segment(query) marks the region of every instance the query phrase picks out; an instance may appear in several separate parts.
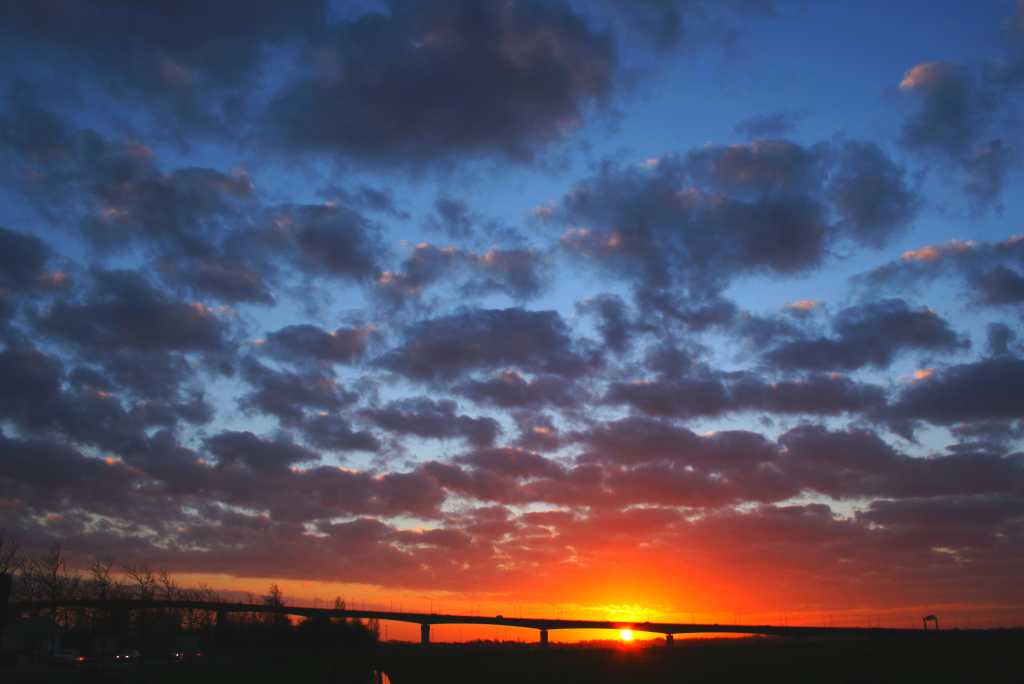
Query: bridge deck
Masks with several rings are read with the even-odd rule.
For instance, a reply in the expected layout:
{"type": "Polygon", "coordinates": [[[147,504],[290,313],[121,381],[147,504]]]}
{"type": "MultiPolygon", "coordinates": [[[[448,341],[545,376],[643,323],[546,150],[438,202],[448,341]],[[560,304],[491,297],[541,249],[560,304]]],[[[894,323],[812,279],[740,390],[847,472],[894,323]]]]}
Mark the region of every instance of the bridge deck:
{"type": "Polygon", "coordinates": [[[143,609],[177,609],[200,610],[222,613],[275,613],[306,617],[374,619],[395,621],[425,625],[484,625],[527,628],[542,630],[577,629],[630,630],[668,635],[678,634],[721,633],[791,637],[824,636],[877,636],[921,633],[918,629],[808,626],[753,625],[694,623],[676,623],[622,620],[587,620],[492,616],[303,607],[299,606],[271,606],[256,604],[166,600],[72,600],[55,603],[49,602],[12,602],[9,609],[16,612],[36,609],[67,608],[94,608],[138,610],[143,609]]]}

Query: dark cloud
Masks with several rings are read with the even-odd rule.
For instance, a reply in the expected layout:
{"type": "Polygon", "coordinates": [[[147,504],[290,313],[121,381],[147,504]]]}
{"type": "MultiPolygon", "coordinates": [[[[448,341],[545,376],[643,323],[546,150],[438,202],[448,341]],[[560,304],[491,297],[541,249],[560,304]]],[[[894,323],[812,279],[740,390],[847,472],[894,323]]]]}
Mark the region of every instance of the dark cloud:
{"type": "Polygon", "coordinates": [[[963,188],[977,210],[993,206],[1002,207],[999,202],[1006,179],[1012,168],[1016,163],[1018,154],[1016,150],[998,138],[978,146],[963,162],[968,178],[963,188]]]}
{"type": "Polygon", "coordinates": [[[878,525],[915,530],[957,528],[969,533],[961,538],[971,544],[991,543],[992,527],[1020,517],[1024,512],[1024,498],[1001,495],[982,495],[933,498],[873,501],[868,510],[857,514],[859,519],[878,525]]]}
{"type": "Polygon", "coordinates": [[[1000,419],[1012,420],[1024,416],[1024,395],[1018,390],[1024,380],[1024,361],[1012,356],[1000,356],[971,363],[961,364],[938,370],[928,377],[916,382],[901,392],[889,411],[890,416],[900,419],[912,419],[947,425],[961,422],[1000,419]]]}
{"type": "Polygon", "coordinates": [[[242,376],[253,388],[252,392],[243,396],[239,402],[243,407],[277,417],[284,424],[301,424],[304,418],[306,409],[331,412],[336,411],[355,402],[357,395],[339,386],[332,374],[319,371],[295,372],[275,370],[248,358],[241,364],[242,376]]]}
{"type": "Polygon", "coordinates": [[[93,273],[94,285],[77,301],[63,299],[56,302],[39,317],[38,324],[41,330],[80,347],[97,351],[123,349],[152,350],[218,351],[227,345],[227,326],[216,312],[199,303],[189,303],[174,299],[155,287],[141,273],[130,271],[97,271],[93,273]]]}
{"type": "Polygon", "coordinates": [[[1003,265],[999,265],[974,280],[973,284],[982,302],[991,305],[1018,305],[1024,303],[1024,273],[1014,270],[1003,265]]]}
{"type": "Polygon", "coordinates": [[[405,2],[391,2],[386,13],[373,13],[336,24],[323,41],[317,41],[303,57],[306,75],[280,92],[270,106],[266,127],[283,145],[298,150],[333,154],[381,164],[405,166],[443,163],[458,157],[494,154],[514,160],[528,161],[543,147],[561,138],[564,130],[576,124],[588,107],[605,102],[612,89],[617,63],[612,38],[597,34],[563,3],[524,2],[507,5],[459,1],[439,6],[405,2]]]}
{"type": "Polygon", "coordinates": [[[801,426],[784,434],[779,441],[785,448],[785,455],[780,464],[794,479],[805,487],[835,497],[886,496],[890,497],[941,496],[1019,492],[1024,482],[1024,461],[1017,455],[1005,456],[993,454],[974,453],[924,458],[910,457],[897,451],[873,432],[857,429],[830,431],[822,426],[801,426]]]}
{"type": "Polygon", "coordinates": [[[748,194],[801,192],[815,187],[824,171],[829,149],[823,143],[808,148],[785,140],[757,140],[747,144],[704,147],[686,153],[684,165],[689,176],[704,188],[744,196],[748,194]]]}
{"type": "Polygon", "coordinates": [[[378,452],[382,449],[379,440],[371,433],[367,431],[354,430],[348,421],[342,417],[324,412],[315,414],[307,418],[301,427],[301,432],[310,444],[318,448],[334,451],[357,451],[378,452]]]}
{"type": "Polygon", "coordinates": [[[46,274],[44,268],[50,256],[50,251],[46,244],[37,237],[0,227],[0,292],[7,291],[17,293],[35,289],[41,285],[46,274]]]}
{"type": "Polygon", "coordinates": [[[729,399],[725,386],[719,379],[713,378],[704,379],[695,378],[670,381],[638,381],[626,383],[611,383],[604,399],[607,403],[628,405],[644,413],[656,416],[690,417],[719,415],[729,410],[729,399]]]}
{"type": "Polygon", "coordinates": [[[989,354],[996,356],[1007,354],[1010,349],[1010,345],[1016,340],[1017,336],[1015,332],[1010,327],[1003,323],[989,323],[987,330],[987,345],[989,354]]]}
{"type": "Polygon", "coordinates": [[[908,70],[900,84],[900,89],[915,94],[920,106],[907,120],[902,130],[902,143],[913,152],[935,155],[963,171],[965,179],[964,189],[977,210],[997,206],[1008,170],[1017,154],[1016,149],[1001,140],[1008,135],[996,122],[1008,109],[1008,83],[1004,74],[991,78],[976,76],[964,67],[947,63],[920,63],[908,70]]]}
{"type": "Polygon", "coordinates": [[[207,296],[217,300],[235,303],[275,304],[275,301],[267,275],[253,265],[241,260],[225,256],[217,257],[200,256],[190,260],[164,259],[159,265],[160,275],[173,285],[179,285],[187,288],[196,296],[207,296]]]}
{"type": "Polygon", "coordinates": [[[183,167],[166,174],[161,170],[150,148],[137,140],[109,138],[91,129],[79,128],[40,107],[30,95],[20,94],[0,116],[6,130],[0,142],[15,163],[10,179],[47,220],[78,229],[93,246],[106,250],[121,250],[141,244],[159,251],[194,257],[205,255],[217,241],[241,217],[254,198],[252,181],[244,171],[228,174],[204,167],[183,167]]]}
{"type": "Polygon", "coordinates": [[[465,309],[453,314],[422,321],[407,327],[401,344],[378,359],[377,364],[411,378],[423,380],[454,379],[472,370],[508,366],[534,373],[550,373],[566,376],[577,375],[595,365],[596,360],[575,350],[567,327],[556,311],[530,311],[519,308],[502,309],[465,309]]]}
{"type": "Polygon", "coordinates": [[[391,304],[400,305],[422,298],[426,289],[435,284],[456,284],[464,297],[479,297],[497,293],[504,294],[516,300],[523,301],[536,297],[541,293],[550,277],[549,261],[538,251],[531,249],[488,249],[481,254],[452,246],[442,248],[423,242],[415,245],[397,272],[385,271],[377,280],[377,293],[391,304]]]}
{"type": "Polygon", "coordinates": [[[435,400],[425,397],[418,397],[390,402],[382,408],[365,409],[359,413],[362,418],[383,429],[402,435],[412,435],[428,438],[463,438],[475,446],[492,446],[501,431],[498,421],[488,417],[475,418],[470,416],[458,414],[455,402],[450,400],[435,400]]]}
{"type": "Polygon", "coordinates": [[[295,262],[304,273],[331,276],[354,281],[361,281],[378,276],[381,271],[379,263],[383,250],[379,243],[376,228],[357,212],[343,206],[315,205],[288,205],[275,209],[272,213],[272,222],[279,235],[295,252],[295,262]]]}
{"type": "Polygon", "coordinates": [[[453,239],[466,239],[472,236],[479,219],[468,207],[463,201],[447,196],[440,196],[434,202],[434,213],[428,217],[427,224],[429,228],[446,235],[453,239]]]}
{"type": "Polygon", "coordinates": [[[581,405],[588,395],[581,387],[560,375],[540,375],[530,378],[525,377],[516,371],[508,370],[490,378],[469,380],[455,386],[453,391],[476,402],[506,408],[535,408],[549,406],[568,408],[581,405]]]}
{"type": "Polygon", "coordinates": [[[631,320],[628,306],[621,298],[616,295],[603,294],[583,301],[577,304],[577,311],[594,314],[597,320],[597,328],[606,347],[617,354],[621,354],[628,351],[632,347],[634,329],[640,327],[631,320]]]}
{"type": "Polygon", "coordinates": [[[597,175],[575,186],[558,207],[545,213],[544,220],[568,226],[561,241],[565,249],[632,283],[639,302],[647,309],[659,310],[699,328],[711,312],[719,323],[735,314],[719,295],[734,279],[746,275],[766,273],[778,275],[804,272],[821,264],[834,241],[847,237],[877,247],[912,220],[917,200],[904,181],[904,172],[876,147],[867,143],[848,143],[836,153],[827,143],[808,147],[777,139],[741,145],[705,147],[682,155],[668,155],[641,166],[626,167],[605,162],[597,175]],[[841,221],[830,223],[830,201],[841,221]]]}
{"type": "Polygon", "coordinates": [[[0,473],[0,490],[3,496],[26,501],[36,510],[53,510],[62,511],[75,506],[85,506],[95,511],[119,515],[130,495],[130,490],[136,479],[130,468],[118,461],[108,462],[100,459],[86,457],[76,450],[60,443],[36,439],[13,439],[0,434],[0,449],[4,454],[4,466],[0,473]]]}
{"type": "Polygon", "coordinates": [[[620,504],[640,502],[690,506],[719,506],[740,500],[761,501],[777,501],[793,496],[799,491],[799,485],[786,476],[776,464],[777,450],[775,445],[756,433],[741,431],[724,431],[702,436],[682,427],[645,418],[634,417],[595,426],[574,436],[586,449],[579,458],[580,463],[599,465],[603,471],[602,484],[620,504]]]}
{"type": "Polygon", "coordinates": [[[373,330],[366,328],[341,328],[328,332],[314,325],[304,324],[287,326],[267,334],[265,342],[267,352],[280,359],[294,361],[312,360],[339,363],[353,362],[365,353],[369,336],[373,330]]]}
{"type": "Polygon", "coordinates": [[[547,414],[523,411],[516,414],[515,418],[519,432],[519,436],[513,444],[515,447],[537,452],[550,452],[561,448],[562,444],[560,432],[547,414]]]}
{"type": "Polygon", "coordinates": [[[906,183],[904,170],[889,158],[875,144],[863,142],[848,142],[839,151],[840,160],[836,172],[829,180],[829,193],[841,220],[847,224],[849,232],[866,245],[880,247],[898,230],[907,226],[916,215],[919,199],[906,183]]]}
{"type": "Polygon", "coordinates": [[[440,248],[431,244],[423,242],[415,245],[396,272],[384,271],[377,280],[377,293],[392,304],[401,305],[422,296],[426,288],[447,278],[454,279],[460,276],[468,268],[471,257],[461,249],[453,247],[440,248]]]}
{"type": "Polygon", "coordinates": [[[66,378],[62,360],[31,347],[15,347],[0,351],[0,379],[5,387],[18,387],[17,392],[5,392],[0,397],[0,415],[27,433],[50,437],[59,436],[84,444],[97,446],[117,452],[135,447],[144,437],[144,429],[155,427],[174,427],[178,422],[205,423],[212,418],[212,410],[200,392],[181,393],[176,390],[156,398],[146,397],[142,392],[140,400],[132,402],[130,393],[123,398],[105,378],[101,388],[89,383],[89,374],[75,373],[66,378]],[[70,379],[70,385],[65,389],[65,379],[70,379]]]}
{"type": "Polygon", "coordinates": [[[317,193],[329,203],[346,205],[364,211],[372,211],[400,219],[407,220],[412,217],[408,212],[401,208],[394,194],[390,188],[382,188],[364,184],[360,184],[350,188],[330,185],[317,193]]]}
{"type": "Polygon", "coordinates": [[[140,6],[90,0],[70,6],[58,1],[45,0],[29,5],[13,2],[0,5],[4,39],[14,44],[40,68],[47,69],[57,96],[62,88],[81,97],[79,85],[90,84],[123,101],[148,105],[151,114],[160,113],[153,125],[179,135],[191,130],[229,135],[238,124],[243,102],[270,55],[269,49],[317,34],[328,16],[326,4],[320,0],[303,0],[285,8],[273,2],[219,3],[213,8],[197,2],[172,3],[140,6]]]}
{"type": "Polygon", "coordinates": [[[232,176],[207,168],[183,168],[166,175],[160,174],[150,160],[151,152],[137,145],[128,145],[119,155],[136,158],[126,164],[119,158],[88,160],[81,182],[89,183],[89,197],[94,205],[94,213],[84,224],[85,235],[94,243],[104,249],[118,249],[144,238],[175,251],[180,251],[190,256],[201,256],[209,250],[212,236],[223,234],[240,213],[237,203],[249,200],[253,190],[251,181],[245,173],[232,176]],[[100,163],[109,164],[110,169],[100,167],[100,163]]]}
{"type": "Polygon", "coordinates": [[[717,2],[706,2],[702,0],[612,0],[609,4],[616,16],[616,20],[622,19],[640,38],[651,43],[658,51],[666,51],[682,45],[691,46],[710,39],[732,45],[737,39],[738,27],[745,18],[774,16],[777,12],[775,0],[729,0],[717,2]]]}
{"type": "Polygon", "coordinates": [[[236,464],[242,465],[256,472],[272,473],[276,471],[286,470],[291,466],[320,460],[320,456],[316,453],[290,442],[263,439],[250,432],[226,431],[205,440],[205,447],[217,458],[218,466],[229,467],[236,464]]]}
{"type": "Polygon", "coordinates": [[[541,294],[550,276],[547,261],[540,252],[530,249],[491,249],[474,259],[475,274],[463,288],[464,292],[476,294],[501,293],[519,301],[523,301],[534,298],[541,294]]]}
{"type": "Polygon", "coordinates": [[[784,342],[764,353],[764,360],[772,367],[788,370],[854,370],[865,366],[886,367],[900,354],[907,351],[948,352],[969,348],[969,341],[958,336],[944,319],[929,309],[913,309],[902,299],[890,299],[844,309],[837,314],[833,322],[835,337],[805,337],[784,342]]]}
{"type": "Polygon", "coordinates": [[[732,398],[736,405],[742,409],[787,414],[839,415],[843,413],[856,414],[869,413],[885,405],[886,394],[883,388],[875,385],[855,381],[847,377],[832,375],[811,375],[805,378],[784,380],[767,384],[750,374],[732,383],[732,398]]]}
{"type": "Polygon", "coordinates": [[[974,303],[993,306],[1018,305],[1022,302],[1022,281],[1024,270],[1024,238],[1012,236],[1002,241],[992,242],[953,240],[943,244],[935,244],[904,252],[900,260],[888,263],[856,277],[855,281],[875,291],[896,291],[925,284],[942,277],[956,276],[965,281],[969,294],[974,303]]]}
{"type": "Polygon", "coordinates": [[[803,115],[792,112],[775,112],[775,113],[751,116],[739,122],[734,128],[735,133],[751,139],[777,138],[792,132],[803,115]]]}
{"type": "Polygon", "coordinates": [[[470,466],[475,469],[485,472],[492,472],[518,478],[533,478],[559,476],[562,470],[556,463],[538,454],[526,450],[513,448],[491,448],[477,450],[458,457],[456,461],[470,466]]]}
{"type": "Polygon", "coordinates": [[[980,124],[979,117],[984,114],[984,103],[979,101],[969,74],[957,66],[946,63],[922,63],[908,70],[900,84],[902,90],[918,93],[921,102],[919,111],[905,123],[902,134],[904,144],[913,149],[926,151],[932,150],[956,157],[964,155],[977,137],[977,129],[980,124]]]}
{"type": "Polygon", "coordinates": [[[818,375],[769,383],[750,373],[717,374],[711,373],[695,373],[689,376],[627,382],[611,382],[604,398],[605,403],[625,405],[651,416],[681,418],[714,417],[733,412],[751,411],[785,414],[838,415],[844,413],[859,414],[884,407],[886,399],[884,390],[878,386],[857,382],[845,377],[818,375]]]}

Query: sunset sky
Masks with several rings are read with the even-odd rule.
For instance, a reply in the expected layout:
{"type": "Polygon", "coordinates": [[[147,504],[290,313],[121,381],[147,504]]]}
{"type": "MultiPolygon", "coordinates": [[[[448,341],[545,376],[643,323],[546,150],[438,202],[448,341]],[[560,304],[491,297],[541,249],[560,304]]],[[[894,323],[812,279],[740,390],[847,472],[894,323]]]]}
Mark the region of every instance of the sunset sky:
{"type": "MultiPolygon", "coordinates": [[[[165,568],[187,582],[258,594],[277,581],[289,599],[426,610],[608,619],[916,625],[925,613],[939,613],[944,625],[1019,624],[1024,595],[1024,0],[812,2],[777,0],[618,0],[122,2],[0,0],[0,530],[30,551],[58,541],[77,564],[96,557],[165,568]]],[[[435,638],[534,638],[525,631],[435,627],[435,638]]],[[[416,626],[394,626],[391,636],[414,638],[416,626]]]]}

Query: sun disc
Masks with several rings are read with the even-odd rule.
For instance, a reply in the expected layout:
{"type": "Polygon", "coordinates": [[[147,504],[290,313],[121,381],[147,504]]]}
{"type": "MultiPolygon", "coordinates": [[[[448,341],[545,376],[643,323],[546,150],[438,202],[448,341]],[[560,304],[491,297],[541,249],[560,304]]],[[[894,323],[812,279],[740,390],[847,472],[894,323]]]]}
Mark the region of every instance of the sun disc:
{"type": "Polygon", "coordinates": [[[625,642],[629,642],[633,640],[634,636],[631,629],[621,629],[619,633],[620,639],[625,642]]]}

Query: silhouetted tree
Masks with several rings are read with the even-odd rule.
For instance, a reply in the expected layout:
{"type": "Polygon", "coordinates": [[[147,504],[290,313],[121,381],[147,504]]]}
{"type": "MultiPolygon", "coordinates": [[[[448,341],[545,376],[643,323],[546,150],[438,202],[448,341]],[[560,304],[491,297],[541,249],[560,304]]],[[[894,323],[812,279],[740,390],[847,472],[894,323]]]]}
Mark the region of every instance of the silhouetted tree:
{"type": "MultiPolygon", "coordinates": [[[[270,585],[268,592],[263,598],[264,605],[274,608],[284,608],[284,597],[279,587],[276,583],[270,585]]],[[[264,614],[267,623],[275,628],[280,630],[290,626],[288,616],[283,613],[268,613],[264,614]]]]}
{"type": "Polygon", "coordinates": [[[152,571],[147,565],[133,566],[135,565],[123,565],[122,569],[132,585],[132,593],[134,593],[134,598],[144,601],[150,601],[154,598],[157,588],[157,580],[152,571]]]}
{"type": "Polygon", "coordinates": [[[9,574],[14,575],[21,569],[22,559],[19,547],[16,543],[6,538],[3,532],[0,530],[0,574],[9,574]]]}

